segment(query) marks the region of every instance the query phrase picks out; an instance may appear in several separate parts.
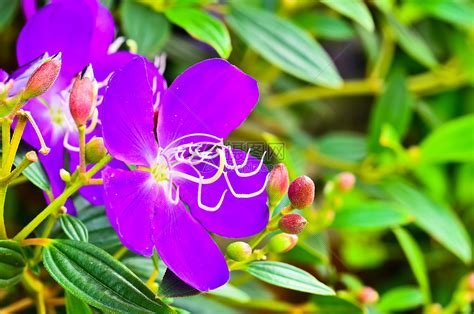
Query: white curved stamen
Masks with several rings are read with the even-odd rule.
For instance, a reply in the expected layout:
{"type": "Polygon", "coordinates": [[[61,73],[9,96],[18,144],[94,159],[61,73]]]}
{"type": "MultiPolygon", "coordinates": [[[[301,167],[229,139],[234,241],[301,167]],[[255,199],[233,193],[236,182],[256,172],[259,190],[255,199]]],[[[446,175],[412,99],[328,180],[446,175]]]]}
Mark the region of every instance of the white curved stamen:
{"type": "Polygon", "coordinates": [[[264,183],[261,189],[255,192],[251,193],[238,193],[234,190],[226,172],[223,173],[228,186],[233,196],[237,198],[250,198],[255,197],[261,194],[266,188],[267,183],[269,176],[270,175],[267,175],[264,183]]]}
{"type": "Polygon", "coordinates": [[[202,203],[202,183],[199,183],[198,188],[198,206],[202,209],[213,212],[218,210],[221,206],[224,200],[226,194],[228,190],[224,190],[218,203],[213,207],[208,206],[202,203]]]}
{"type": "Polygon", "coordinates": [[[117,52],[120,47],[125,41],[125,37],[121,36],[119,36],[109,47],[107,52],[110,54],[117,52]]]}
{"type": "MultiPolygon", "coordinates": [[[[258,166],[254,171],[246,173],[242,172],[239,171],[240,168],[236,168],[235,171],[236,174],[240,177],[250,177],[258,173],[261,169],[263,165],[263,161],[266,154],[266,151],[265,151],[262,156],[262,157],[258,166]]],[[[248,158],[248,155],[247,156],[248,158]]]]}
{"type": "Polygon", "coordinates": [[[69,136],[69,132],[66,132],[63,139],[63,146],[70,151],[76,152],[80,152],[80,151],[79,147],[73,146],[68,142],[69,136]]]}
{"type": "Polygon", "coordinates": [[[166,151],[175,144],[185,139],[195,137],[206,137],[214,139],[218,141],[218,143],[213,143],[216,144],[223,144],[223,139],[209,134],[203,133],[192,133],[178,138],[169,143],[164,149],[164,151],[166,151]]]}

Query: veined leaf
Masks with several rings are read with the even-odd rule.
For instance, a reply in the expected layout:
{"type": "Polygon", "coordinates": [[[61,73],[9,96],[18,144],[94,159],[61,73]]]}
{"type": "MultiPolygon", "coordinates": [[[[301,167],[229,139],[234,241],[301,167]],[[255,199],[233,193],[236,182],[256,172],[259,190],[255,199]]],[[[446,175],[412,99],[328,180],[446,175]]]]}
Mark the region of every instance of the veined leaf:
{"type": "Polygon", "coordinates": [[[468,115],[448,122],[444,124],[429,135],[420,145],[421,151],[421,161],[426,163],[449,162],[465,162],[474,161],[474,115],[468,115]]]}
{"type": "Polygon", "coordinates": [[[277,262],[253,262],[248,264],[244,270],[259,279],[271,284],[289,289],[320,295],[331,295],[335,294],[332,289],[319,281],[309,273],[294,266],[285,263],[277,262]]]}
{"type": "Polygon", "coordinates": [[[313,311],[310,313],[319,314],[363,314],[364,312],[359,306],[344,299],[334,296],[326,296],[318,295],[312,297],[313,311]]]}
{"type": "Polygon", "coordinates": [[[67,237],[73,240],[78,241],[88,242],[88,232],[86,227],[80,220],[75,217],[66,214],[60,216],[60,222],[61,226],[67,237]]]}
{"type": "Polygon", "coordinates": [[[43,249],[43,262],[46,268],[53,278],[66,290],[74,296],[91,305],[106,312],[147,313],[174,313],[169,307],[159,300],[155,296],[141,280],[126,267],[100,248],[86,242],[67,240],[53,240],[43,249]]]}
{"type": "Polygon", "coordinates": [[[389,228],[409,223],[413,218],[408,213],[398,206],[390,203],[382,202],[366,202],[346,208],[345,208],[337,212],[335,219],[332,224],[331,227],[337,228],[363,230],[376,229],[382,229],[389,228]]]}
{"type": "Polygon", "coordinates": [[[89,238],[89,242],[103,249],[107,250],[112,249],[116,249],[120,247],[121,243],[116,233],[110,223],[103,207],[99,206],[87,206],[86,208],[79,210],[78,217],[83,223],[86,227],[88,231],[89,238]]]}
{"type": "Polygon", "coordinates": [[[330,133],[319,138],[317,142],[317,146],[320,153],[340,160],[353,161],[359,161],[365,158],[367,154],[367,140],[363,135],[355,133],[343,132],[333,132],[335,133],[330,133]]]}
{"type": "Polygon", "coordinates": [[[346,21],[333,16],[318,13],[314,12],[305,12],[300,14],[293,18],[293,19],[298,25],[314,34],[317,37],[325,38],[335,40],[346,40],[352,38],[355,34],[353,27],[346,21]]]}
{"type": "Polygon", "coordinates": [[[222,58],[228,58],[232,49],[230,37],[229,33],[224,23],[220,20],[196,8],[184,7],[179,7],[166,10],[165,13],[166,17],[173,23],[186,30],[191,36],[212,46],[222,58]]]}
{"type": "Polygon", "coordinates": [[[66,312],[69,314],[93,314],[93,312],[89,306],[85,303],[70,293],[66,291],[65,293],[66,307],[66,312]]]}
{"type": "Polygon", "coordinates": [[[125,35],[136,42],[138,47],[137,52],[150,58],[157,54],[167,41],[170,33],[170,27],[169,23],[163,14],[154,11],[143,5],[131,0],[124,0],[121,6],[122,25],[125,35]]]}
{"type": "Polygon", "coordinates": [[[335,66],[330,58],[320,45],[301,29],[291,23],[276,15],[267,11],[239,5],[232,8],[231,12],[227,19],[233,30],[252,48],[258,52],[271,63],[279,67],[288,73],[311,83],[334,87],[339,86],[342,82],[335,66]]]}
{"type": "Polygon", "coordinates": [[[10,240],[0,240],[0,288],[6,288],[14,285],[19,282],[22,278],[24,269],[26,265],[25,258],[23,254],[22,250],[18,242],[10,240]]]}
{"type": "Polygon", "coordinates": [[[470,262],[472,257],[471,246],[471,242],[466,230],[462,223],[453,211],[449,208],[438,204],[434,202],[426,196],[414,188],[402,182],[395,181],[383,184],[382,187],[387,194],[406,208],[416,219],[415,223],[432,237],[440,243],[466,263],[470,262]]]}
{"type": "Polygon", "coordinates": [[[374,29],[374,22],[370,13],[367,7],[362,0],[349,0],[351,1],[343,0],[320,0],[325,4],[331,8],[339,13],[348,17],[358,23],[366,29],[372,32],[374,29]]]}

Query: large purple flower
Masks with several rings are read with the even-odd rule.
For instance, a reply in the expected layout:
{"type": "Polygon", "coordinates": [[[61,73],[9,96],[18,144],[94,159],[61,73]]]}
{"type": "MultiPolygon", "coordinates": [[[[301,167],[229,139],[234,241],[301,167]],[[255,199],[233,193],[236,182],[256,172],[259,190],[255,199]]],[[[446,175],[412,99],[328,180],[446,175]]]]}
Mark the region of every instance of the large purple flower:
{"type": "MultiPolygon", "coordinates": [[[[34,0],[24,0],[23,4],[28,20],[21,32],[17,44],[17,56],[20,64],[24,64],[45,52],[52,54],[62,52],[62,69],[56,83],[41,99],[35,99],[26,104],[24,109],[31,111],[45,139],[46,144],[52,149],[50,155],[39,157],[50,179],[53,195],[57,196],[64,189],[64,183],[59,176],[59,169],[69,167],[63,163],[65,150],[71,154],[70,168],[74,170],[78,163],[78,132],[68,108],[68,98],[70,85],[74,76],[89,64],[93,66],[96,78],[102,86],[113,71],[131,61],[136,56],[127,52],[108,53],[108,49],[112,42],[115,30],[113,19],[109,11],[96,0],[55,0],[37,11],[34,0]]],[[[88,187],[80,190],[91,202],[97,205],[103,203],[101,187],[88,187]]],[[[28,126],[25,131],[24,138],[29,144],[37,148],[39,143],[32,128],[28,126]]],[[[88,138],[101,133],[98,129],[89,134],[88,138]]],[[[72,202],[66,207],[73,209],[72,202]]]]}
{"type": "Polygon", "coordinates": [[[165,93],[159,108],[157,126],[154,125],[153,92],[154,83],[150,79],[150,74],[143,58],[137,58],[115,73],[109,83],[102,107],[102,122],[105,145],[112,156],[128,164],[136,166],[135,170],[123,170],[110,167],[103,171],[106,213],[124,245],[134,252],[147,256],[152,255],[154,247],[168,267],[186,283],[202,291],[216,288],[228,281],[229,273],[225,259],[208,232],[231,238],[251,236],[262,230],[268,221],[269,215],[265,190],[267,170],[261,161],[244,152],[225,146],[222,140],[244,121],[258,101],[258,89],[256,81],[223,59],[212,59],[194,65],[177,78],[165,93]]]}

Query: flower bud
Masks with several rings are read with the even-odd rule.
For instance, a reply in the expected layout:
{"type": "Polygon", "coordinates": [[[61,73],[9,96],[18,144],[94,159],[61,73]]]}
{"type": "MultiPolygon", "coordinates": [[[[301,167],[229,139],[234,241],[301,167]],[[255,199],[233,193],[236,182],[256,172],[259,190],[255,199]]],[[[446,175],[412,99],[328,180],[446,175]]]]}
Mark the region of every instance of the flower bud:
{"type": "Polygon", "coordinates": [[[343,172],[338,175],[336,179],[337,185],[340,190],[344,192],[347,192],[351,190],[354,186],[356,181],[356,177],[352,173],[348,172],[343,172]]]}
{"type": "Polygon", "coordinates": [[[467,278],[467,284],[468,290],[474,291],[474,272],[473,272],[469,274],[467,278]]]}
{"type": "Polygon", "coordinates": [[[307,223],[307,220],[302,216],[298,214],[289,214],[282,217],[279,222],[279,227],[283,232],[291,234],[297,234],[301,233],[304,229],[307,223]]]}
{"type": "Polygon", "coordinates": [[[357,297],[361,303],[366,304],[372,304],[376,303],[379,299],[379,293],[372,288],[370,287],[365,286],[367,287],[363,287],[358,293],[357,297]]]}
{"type": "Polygon", "coordinates": [[[89,164],[93,164],[99,162],[107,153],[107,151],[105,147],[103,138],[101,137],[94,137],[87,143],[85,147],[86,163],[89,164]]]}
{"type": "Polygon", "coordinates": [[[44,93],[53,85],[57,78],[59,74],[61,67],[62,62],[61,59],[61,53],[59,53],[49,58],[36,69],[31,76],[28,81],[22,95],[23,99],[28,99],[39,96],[44,93]]]}
{"type": "Polygon", "coordinates": [[[298,240],[298,236],[293,234],[281,233],[271,238],[267,245],[267,249],[268,248],[270,252],[277,253],[284,253],[290,251],[297,244],[298,240]]]}
{"type": "Polygon", "coordinates": [[[229,245],[226,250],[228,256],[232,259],[239,262],[247,260],[251,255],[252,253],[252,249],[248,243],[240,241],[236,242],[234,242],[229,245]]]}
{"type": "Polygon", "coordinates": [[[77,126],[81,126],[86,124],[95,109],[98,91],[98,87],[93,72],[91,65],[89,65],[83,70],[81,74],[76,77],[73,84],[69,100],[69,105],[71,114],[77,126]]]}
{"type": "Polygon", "coordinates": [[[267,191],[269,198],[269,202],[271,206],[278,204],[287,192],[289,185],[289,180],[287,168],[284,164],[280,163],[275,166],[271,171],[269,175],[267,187],[267,191]]]}
{"type": "Polygon", "coordinates": [[[312,204],[314,200],[315,192],[315,186],[313,181],[309,177],[305,176],[300,176],[291,183],[289,188],[288,195],[291,203],[294,208],[302,209],[312,204]]]}
{"type": "Polygon", "coordinates": [[[64,169],[60,169],[59,174],[61,179],[65,182],[66,182],[66,183],[71,181],[71,175],[68,171],[64,169]]]}

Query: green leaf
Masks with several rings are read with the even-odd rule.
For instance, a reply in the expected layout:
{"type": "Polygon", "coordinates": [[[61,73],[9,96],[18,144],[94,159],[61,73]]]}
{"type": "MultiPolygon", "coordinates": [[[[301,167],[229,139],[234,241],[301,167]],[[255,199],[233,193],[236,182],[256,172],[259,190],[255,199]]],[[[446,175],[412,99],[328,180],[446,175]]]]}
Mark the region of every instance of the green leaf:
{"type": "Polygon", "coordinates": [[[404,51],[410,56],[425,66],[429,68],[433,68],[438,64],[436,59],[429,46],[422,37],[413,30],[409,28],[402,24],[398,21],[392,16],[388,14],[387,19],[394,32],[399,44],[404,51]]]}
{"type": "Polygon", "coordinates": [[[154,11],[143,5],[130,0],[125,0],[121,6],[122,27],[125,35],[136,42],[138,47],[138,53],[151,58],[158,53],[165,44],[168,39],[170,32],[170,27],[169,23],[163,14],[154,11]]]}
{"type": "Polygon", "coordinates": [[[301,27],[308,30],[317,37],[328,39],[337,40],[346,40],[352,38],[355,34],[353,27],[346,21],[333,16],[328,15],[315,12],[305,12],[294,17],[293,20],[301,27]]]}
{"type": "Polygon", "coordinates": [[[14,285],[19,282],[22,278],[24,269],[26,265],[24,255],[20,246],[18,242],[10,240],[0,240],[0,288],[6,288],[14,285]]]}
{"type": "Polygon", "coordinates": [[[93,312],[89,306],[85,303],[70,293],[66,291],[65,294],[66,308],[66,312],[69,314],[93,314],[93,312]]]}
{"type": "Polygon", "coordinates": [[[421,161],[425,163],[456,162],[467,162],[474,161],[474,114],[452,120],[444,124],[429,135],[420,145],[421,151],[421,161]]]}
{"type": "Polygon", "coordinates": [[[447,0],[431,0],[429,1],[414,1],[410,2],[410,5],[415,5],[419,7],[423,10],[423,12],[440,20],[445,21],[454,25],[471,29],[474,28],[474,7],[472,3],[459,1],[447,0]]]}
{"type": "MultiPolygon", "coordinates": [[[[36,186],[42,190],[47,191],[51,189],[50,185],[49,180],[40,162],[38,161],[28,166],[22,173],[26,178],[36,186]]],[[[24,158],[27,151],[23,148],[20,148],[17,153],[14,159],[14,166],[18,166],[24,158]]]]}
{"type": "Polygon", "coordinates": [[[115,231],[111,225],[106,215],[103,207],[99,206],[96,207],[92,206],[88,206],[78,211],[78,219],[80,219],[86,227],[88,231],[89,238],[89,242],[103,249],[107,250],[112,249],[116,249],[122,245],[115,231]]]}
{"type": "Polygon", "coordinates": [[[290,22],[272,13],[260,9],[242,6],[234,6],[227,18],[229,24],[236,33],[252,48],[261,54],[266,60],[282,69],[288,73],[308,82],[333,87],[341,86],[342,81],[333,62],[323,48],[305,32],[290,22]]]}
{"type": "Polygon", "coordinates": [[[385,202],[369,202],[365,201],[365,202],[346,208],[344,208],[337,212],[335,219],[332,224],[331,227],[337,228],[363,230],[384,229],[406,224],[413,220],[409,214],[398,206],[385,202]]]}
{"type": "Polygon", "coordinates": [[[470,263],[472,254],[471,247],[471,242],[467,232],[462,223],[456,215],[449,207],[441,206],[414,188],[402,182],[395,181],[383,184],[382,187],[390,197],[397,201],[407,209],[416,219],[415,223],[432,237],[440,243],[466,263],[470,263]]]}
{"type": "Polygon", "coordinates": [[[456,172],[456,198],[462,205],[467,206],[474,206],[474,195],[473,191],[474,173],[474,163],[467,163],[465,164],[460,164],[456,172]]]}
{"type": "Polygon", "coordinates": [[[391,125],[397,132],[399,136],[403,136],[408,129],[412,114],[412,100],[408,91],[404,77],[400,71],[395,71],[390,77],[384,91],[377,100],[371,115],[369,126],[369,135],[368,139],[369,147],[372,151],[376,151],[380,146],[380,138],[383,126],[387,124],[391,125]]]}
{"type": "Polygon", "coordinates": [[[14,17],[19,5],[20,0],[0,0],[0,30],[4,29],[12,20],[14,17]]]}
{"type": "Polygon", "coordinates": [[[335,133],[330,133],[318,139],[317,144],[318,150],[320,154],[329,156],[339,160],[352,161],[359,161],[364,159],[367,154],[367,141],[364,136],[356,133],[342,132],[333,132],[335,133]]]}
{"type": "Polygon", "coordinates": [[[319,281],[309,273],[294,266],[285,263],[277,262],[253,262],[248,264],[244,270],[259,279],[271,284],[289,289],[320,295],[333,295],[334,291],[329,287],[319,281]]]}
{"type": "Polygon", "coordinates": [[[421,290],[424,298],[425,304],[429,304],[431,299],[430,292],[430,287],[426,264],[424,258],[423,254],[420,248],[415,240],[408,231],[402,228],[398,228],[393,230],[393,231],[405,254],[421,290]]]}
{"type": "Polygon", "coordinates": [[[374,30],[374,22],[370,13],[367,7],[362,0],[321,0],[321,2],[343,15],[348,17],[358,23],[366,29],[371,32],[374,30]]]}
{"type": "Polygon", "coordinates": [[[362,314],[365,312],[361,308],[354,304],[344,299],[334,296],[322,296],[318,295],[312,297],[312,302],[314,305],[312,313],[317,314],[362,314]]]}
{"type": "MultiPolygon", "coordinates": [[[[122,263],[135,273],[138,276],[143,280],[146,281],[150,276],[155,269],[154,264],[151,258],[140,256],[133,256],[122,259],[122,263]]],[[[159,259],[159,267],[158,265],[159,274],[156,279],[156,281],[161,281],[165,272],[167,268],[165,264],[159,259]]]]}
{"type": "Polygon", "coordinates": [[[159,300],[155,296],[140,279],[127,268],[103,250],[89,243],[69,240],[53,240],[43,249],[43,263],[50,274],[63,288],[76,297],[89,304],[99,309],[107,312],[146,313],[173,313],[169,307],[159,300]]]}
{"type": "Polygon", "coordinates": [[[78,241],[88,242],[88,231],[84,223],[75,217],[66,214],[60,216],[60,222],[61,226],[67,237],[73,240],[78,241]]]}
{"type": "Polygon", "coordinates": [[[377,305],[377,308],[383,311],[404,311],[413,309],[418,307],[423,304],[423,295],[418,287],[405,286],[395,288],[383,294],[380,300],[377,305]]]}
{"type": "Polygon", "coordinates": [[[222,58],[228,58],[232,49],[230,37],[229,33],[224,23],[220,20],[212,16],[207,13],[195,8],[183,7],[167,9],[165,12],[166,17],[173,23],[186,30],[191,36],[212,46],[222,58]]]}

